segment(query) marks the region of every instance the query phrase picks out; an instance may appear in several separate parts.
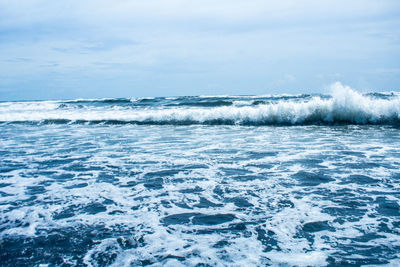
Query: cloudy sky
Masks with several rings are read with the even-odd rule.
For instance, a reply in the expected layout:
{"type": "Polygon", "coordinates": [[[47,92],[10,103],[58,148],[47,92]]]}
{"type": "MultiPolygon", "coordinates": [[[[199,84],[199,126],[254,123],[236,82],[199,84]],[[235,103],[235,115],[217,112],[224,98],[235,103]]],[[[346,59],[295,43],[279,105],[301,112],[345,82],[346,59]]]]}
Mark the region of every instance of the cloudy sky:
{"type": "Polygon", "coordinates": [[[400,1],[396,0],[261,0],[111,0],[18,0],[0,0],[0,100],[57,99],[86,98],[229,94],[237,95],[252,94],[323,92],[332,82],[339,81],[361,91],[400,91],[400,1]]]}

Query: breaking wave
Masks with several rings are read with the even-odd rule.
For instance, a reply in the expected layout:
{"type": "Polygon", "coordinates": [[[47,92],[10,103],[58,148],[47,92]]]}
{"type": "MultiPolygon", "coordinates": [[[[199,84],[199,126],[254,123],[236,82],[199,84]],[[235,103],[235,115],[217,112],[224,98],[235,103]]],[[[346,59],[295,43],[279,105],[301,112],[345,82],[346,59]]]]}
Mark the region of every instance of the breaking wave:
{"type": "Polygon", "coordinates": [[[328,95],[311,95],[264,97],[216,97],[212,98],[196,97],[164,98],[147,100],[143,99],[135,100],[122,99],[90,100],[82,100],[61,102],[53,101],[29,102],[6,102],[0,103],[0,123],[63,124],[67,123],[104,124],[118,124],[189,125],[194,124],[217,125],[299,125],[364,124],[400,124],[400,96],[396,94],[373,93],[367,94],[362,94],[336,82],[332,87],[332,93],[328,95]],[[127,104],[136,102],[141,103],[151,103],[147,105],[132,106],[127,104]],[[98,103],[111,103],[114,105],[98,105],[98,103]]]}

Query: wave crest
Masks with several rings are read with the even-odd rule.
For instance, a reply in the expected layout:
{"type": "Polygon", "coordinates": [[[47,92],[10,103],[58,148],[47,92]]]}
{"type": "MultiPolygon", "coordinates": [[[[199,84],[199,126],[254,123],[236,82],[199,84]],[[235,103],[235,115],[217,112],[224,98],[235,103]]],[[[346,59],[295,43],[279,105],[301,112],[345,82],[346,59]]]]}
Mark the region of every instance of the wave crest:
{"type": "Polygon", "coordinates": [[[172,106],[164,105],[129,108],[124,105],[111,106],[84,106],[78,109],[65,106],[61,109],[56,105],[45,102],[27,107],[21,101],[17,104],[9,102],[0,104],[0,121],[4,123],[22,123],[26,122],[33,123],[84,123],[123,124],[127,123],[140,124],[160,124],[183,125],[197,124],[230,125],[297,125],[320,124],[400,124],[400,96],[396,95],[390,98],[373,95],[364,95],[338,83],[331,86],[332,92],[330,97],[322,96],[288,98],[280,99],[274,102],[252,104],[245,106],[238,105],[212,106],[192,103],[188,106],[184,105],[172,106]]]}

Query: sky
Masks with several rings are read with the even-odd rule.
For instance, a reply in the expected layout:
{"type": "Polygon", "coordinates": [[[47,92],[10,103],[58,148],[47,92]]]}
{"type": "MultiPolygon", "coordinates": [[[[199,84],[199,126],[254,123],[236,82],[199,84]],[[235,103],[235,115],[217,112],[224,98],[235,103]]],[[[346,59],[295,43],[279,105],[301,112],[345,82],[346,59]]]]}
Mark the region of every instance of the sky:
{"type": "Polygon", "coordinates": [[[330,84],[339,81],[361,92],[378,91],[400,91],[400,0],[290,0],[204,0],[200,1],[178,0],[61,0],[0,0],[0,101],[17,100],[163,96],[198,95],[242,95],[316,93],[326,91],[330,84]]]}

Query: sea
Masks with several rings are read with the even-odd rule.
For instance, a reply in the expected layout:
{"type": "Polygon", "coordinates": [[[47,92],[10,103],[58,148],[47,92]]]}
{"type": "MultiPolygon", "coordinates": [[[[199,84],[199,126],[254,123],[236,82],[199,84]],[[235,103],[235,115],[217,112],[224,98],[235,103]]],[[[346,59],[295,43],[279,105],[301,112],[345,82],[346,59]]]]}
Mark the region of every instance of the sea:
{"type": "Polygon", "coordinates": [[[361,93],[348,88],[340,88],[325,94],[238,96],[201,96],[133,98],[85,99],[50,101],[24,101],[0,102],[0,266],[355,266],[400,266],[400,92],[361,93]]]}

